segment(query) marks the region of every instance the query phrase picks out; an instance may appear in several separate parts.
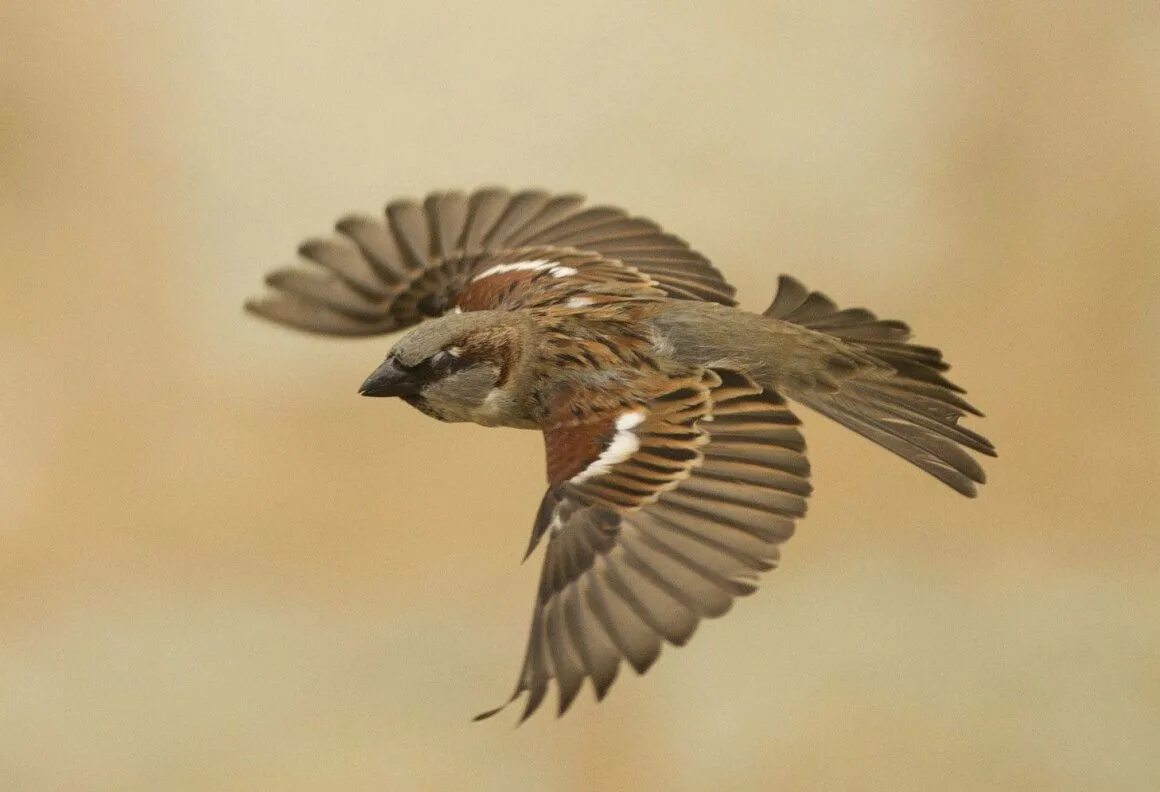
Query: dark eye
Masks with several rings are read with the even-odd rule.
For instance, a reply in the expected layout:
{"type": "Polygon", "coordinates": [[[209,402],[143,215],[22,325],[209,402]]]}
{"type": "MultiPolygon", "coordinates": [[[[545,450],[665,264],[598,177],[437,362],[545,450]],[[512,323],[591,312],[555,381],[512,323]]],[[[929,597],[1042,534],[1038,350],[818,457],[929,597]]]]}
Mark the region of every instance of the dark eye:
{"type": "Polygon", "coordinates": [[[467,366],[467,362],[461,356],[461,351],[458,347],[453,347],[448,349],[442,350],[431,357],[428,362],[431,369],[442,373],[446,373],[458,370],[467,366]]]}

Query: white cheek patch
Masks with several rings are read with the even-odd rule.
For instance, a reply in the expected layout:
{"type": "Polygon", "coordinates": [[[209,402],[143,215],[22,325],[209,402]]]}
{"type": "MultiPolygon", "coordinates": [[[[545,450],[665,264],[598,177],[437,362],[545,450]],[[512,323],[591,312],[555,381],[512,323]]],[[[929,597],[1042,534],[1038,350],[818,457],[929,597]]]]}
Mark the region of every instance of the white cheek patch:
{"type": "Polygon", "coordinates": [[[615,423],[616,432],[611,442],[598,458],[570,480],[573,483],[581,483],[593,477],[609,473],[613,466],[630,458],[641,447],[640,439],[631,431],[645,421],[646,414],[642,409],[622,414],[615,423]]]}
{"type": "Polygon", "coordinates": [[[494,265],[473,278],[472,283],[488,277],[518,271],[548,271],[550,275],[557,278],[575,275],[578,271],[571,267],[563,266],[546,259],[539,259],[530,261],[494,265]]]}

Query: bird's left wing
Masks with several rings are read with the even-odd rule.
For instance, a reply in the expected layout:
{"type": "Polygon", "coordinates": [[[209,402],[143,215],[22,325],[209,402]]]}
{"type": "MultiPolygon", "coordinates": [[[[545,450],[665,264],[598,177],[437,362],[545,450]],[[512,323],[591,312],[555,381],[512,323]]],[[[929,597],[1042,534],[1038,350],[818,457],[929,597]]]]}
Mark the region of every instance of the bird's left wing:
{"type": "Polygon", "coordinates": [[[570,705],[588,677],[599,701],[614,681],[623,658],[640,674],[654,663],[664,641],[683,646],[701,619],[724,615],[735,598],[755,591],[756,573],[773,568],[779,556],[778,545],[793,535],[794,519],[804,514],[810,472],[797,422],[781,397],[733,371],[707,370],[671,380],[663,392],[644,403],[623,405],[596,415],[575,415],[562,406],[556,422],[545,431],[550,485],[537,517],[528,554],[545,535],[548,540],[524,663],[511,701],[527,691],[524,719],[541,705],[551,679],[557,682],[561,715],[570,705]]]}
{"type": "Polygon", "coordinates": [[[271,292],[246,304],[249,312],[283,325],[315,333],[343,336],[369,336],[401,330],[454,309],[512,308],[514,296],[537,274],[567,272],[563,259],[584,256],[606,260],[608,267],[644,276],[665,298],[705,300],[733,306],[734,289],[702,255],[649,220],[610,206],[585,207],[582,196],[533,190],[512,191],[488,187],[469,194],[456,191],[432,193],[421,201],[399,200],[389,203],[382,217],[351,215],[337,221],[334,236],[309,239],[299,247],[300,263],[271,272],[266,279],[271,292]],[[481,274],[490,271],[490,280],[469,299],[462,293],[472,288],[481,274]]]}

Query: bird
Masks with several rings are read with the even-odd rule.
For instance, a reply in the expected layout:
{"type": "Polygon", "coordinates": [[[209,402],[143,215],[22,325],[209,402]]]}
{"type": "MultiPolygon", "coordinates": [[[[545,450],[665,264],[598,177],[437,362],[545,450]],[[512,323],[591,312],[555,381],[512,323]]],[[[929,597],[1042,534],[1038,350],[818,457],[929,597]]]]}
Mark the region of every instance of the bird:
{"type": "Polygon", "coordinates": [[[775,568],[812,491],[806,448],[791,401],[822,414],[899,456],[962,495],[974,497],[986,476],[974,454],[996,456],[992,442],[958,422],[967,415],[983,416],[944,374],[949,367],[938,348],[912,344],[910,327],[862,308],[846,308],[782,274],[773,300],[761,314],[739,309],[733,287],[706,257],[656,223],[612,206],[588,205],[581,194],[488,187],[469,192],[453,190],[390,202],[381,216],[349,215],[337,221],[333,235],[303,241],[297,263],[268,273],[266,294],[246,302],[249,313],[289,328],[332,336],[378,336],[408,329],[358,389],[366,397],[395,397],[440,421],[537,430],[544,436],[547,481],[524,558],[546,543],[527,644],[514,691],[504,704],[476,717],[488,718],[526,694],[520,724],[541,706],[554,679],[558,716],[566,713],[588,679],[597,701],[603,700],[624,664],[643,675],[666,645],[684,646],[702,620],[722,616],[737,598],[755,592],[760,574],[775,568]]]}

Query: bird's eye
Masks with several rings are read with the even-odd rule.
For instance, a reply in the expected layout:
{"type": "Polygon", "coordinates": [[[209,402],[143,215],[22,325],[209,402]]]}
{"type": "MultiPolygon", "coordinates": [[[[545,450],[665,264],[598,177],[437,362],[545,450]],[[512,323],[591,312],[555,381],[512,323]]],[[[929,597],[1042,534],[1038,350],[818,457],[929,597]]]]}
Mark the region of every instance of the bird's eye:
{"type": "Polygon", "coordinates": [[[457,347],[452,347],[440,351],[429,359],[429,364],[432,369],[443,371],[453,370],[464,366],[464,362],[461,357],[462,353],[461,349],[457,347]]]}

